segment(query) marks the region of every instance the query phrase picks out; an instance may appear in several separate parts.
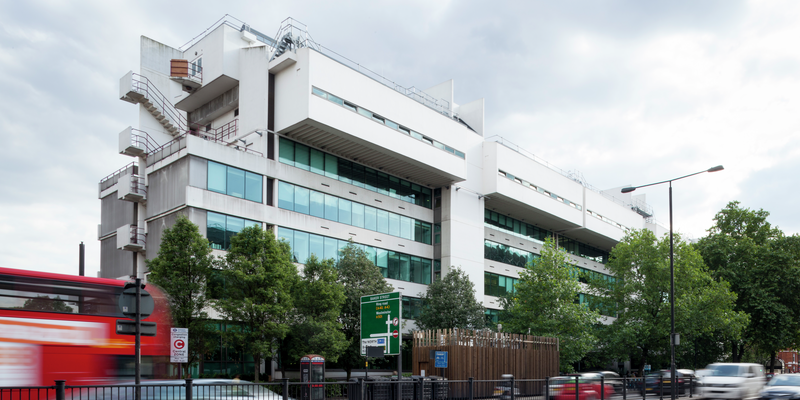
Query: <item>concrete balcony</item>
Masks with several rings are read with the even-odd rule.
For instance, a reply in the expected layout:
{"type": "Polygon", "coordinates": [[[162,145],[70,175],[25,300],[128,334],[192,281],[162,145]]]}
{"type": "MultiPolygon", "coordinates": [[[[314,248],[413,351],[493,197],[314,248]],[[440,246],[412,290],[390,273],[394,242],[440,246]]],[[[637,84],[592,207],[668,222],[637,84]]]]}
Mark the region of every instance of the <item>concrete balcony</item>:
{"type": "Polygon", "coordinates": [[[145,251],[145,237],[144,228],[140,228],[135,225],[128,224],[117,229],[116,237],[117,243],[117,248],[121,250],[134,251],[141,252],[145,251]]]}
{"type": "Polygon", "coordinates": [[[145,181],[145,177],[133,174],[119,176],[117,187],[118,199],[135,202],[146,202],[146,197],[147,191],[145,181]]]}

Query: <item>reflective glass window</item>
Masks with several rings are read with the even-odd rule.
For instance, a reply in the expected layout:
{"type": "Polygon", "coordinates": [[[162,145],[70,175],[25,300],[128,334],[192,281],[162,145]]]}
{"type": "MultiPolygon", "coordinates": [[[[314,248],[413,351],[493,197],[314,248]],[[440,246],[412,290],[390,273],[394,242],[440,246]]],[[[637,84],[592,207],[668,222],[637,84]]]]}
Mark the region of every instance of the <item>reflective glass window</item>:
{"type": "Polygon", "coordinates": [[[377,209],[377,232],[388,234],[389,232],[389,213],[384,210],[377,209]]]}
{"type": "Polygon", "coordinates": [[[295,142],[295,167],[306,170],[310,170],[310,154],[308,146],[303,145],[295,142]]]}
{"type": "Polygon", "coordinates": [[[338,221],[338,198],[334,196],[325,194],[325,219],[333,221],[338,221]]]}
{"type": "Polygon", "coordinates": [[[208,161],[208,190],[221,193],[226,193],[227,189],[226,177],[227,175],[226,166],[212,161],[208,161]]]}
{"type": "Polygon", "coordinates": [[[298,261],[296,262],[303,264],[305,263],[308,257],[309,253],[309,234],[305,232],[295,231],[294,234],[294,245],[293,250],[295,253],[298,261]]]}
{"type": "Polygon", "coordinates": [[[324,218],[325,204],[325,196],[322,192],[312,191],[310,193],[310,215],[320,218],[324,218]]]}
{"type": "Polygon", "coordinates": [[[352,202],[348,200],[343,199],[339,198],[338,201],[339,210],[338,211],[338,221],[345,224],[350,225],[352,221],[351,216],[351,210],[352,202]]]}
{"type": "Polygon", "coordinates": [[[414,240],[414,234],[413,236],[414,228],[414,219],[404,216],[400,216],[400,237],[405,239],[414,240]]]}
{"type": "Polygon", "coordinates": [[[279,208],[290,210],[294,210],[294,188],[291,184],[281,181],[280,180],[278,185],[279,193],[279,202],[278,204],[279,208]]]}
{"type": "Polygon", "coordinates": [[[334,179],[338,179],[338,157],[325,153],[325,176],[334,179]]]}
{"type": "Polygon", "coordinates": [[[324,238],[319,235],[310,234],[309,239],[309,254],[314,254],[320,260],[324,259],[324,238]]]}
{"type": "Polygon", "coordinates": [[[325,153],[313,148],[310,151],[310,171],[320,175],[324,175],[325,173],[324,167],[325,159],[325,153]]]}
{"type": "Polygon", "coordinates": [[[236,168],[228,167],[227,170],[227,194],[231,196],[240,198],[244,198],[245,186],[244,171],[236,168]]]}
{"type": "Polygon", "coordinates": [[[242,230],[245,226],[245,220],[237,217],[227,216],[226,221],[225,239],[226,249],[230,247],[230,240],[234,235],[242,230]]]}
{"type": "Polygon", "coordinates": [[[373,231],[377,231],[377,209],[369,206],[365,206],[365,221],[364,228],[373,231]]]}
{"type": "Polygon", "coordinates": [[[294,166],[294,147],[295,143],[292,141],[284,138],[280,138],[279,145],[279,158],[280,162],[290,165],[294,166]]]}
{"type": "Polygon", "coordinates": [[[352,203],[352,225],[357,227],[364,228],[365,226],[365,205],[358,203],[352,203]]]}
{"type": "Polygon", "coordinates": [[[324,237],[324,258],[331,258],[337,260],[339,255],[338,252],[338,243],[337,239],[326,237],[324,237]]]}
{"type": "Polygon", "coordinates": [[[389,213],[389,234],[393,236],[400,236],[400,216],[396,214],[392,213],[389,213]]]}
{"type": "Polygon", "coordinates": [[[223,250],[227,248],[225,242],[225,228],[226,224],[225,215],[215,213],[211,212],[207,212],[207,231],[206,235],[213,249],[223,250]]]}
{"type": "Polygon", "coordinates": [[[245,190],[245,198],[248,200],[260,203],[262,202],[263,188],[263,176],[249,172],[245,172],[246,185],[245,190]]]}
{"type": "Polygon", "coordinates": [[[310,193],[309,189],[303,188],[304,187],[294,186],[294,211],[305,214],[310,214],[310,199],[309,197],[310,193]]]}

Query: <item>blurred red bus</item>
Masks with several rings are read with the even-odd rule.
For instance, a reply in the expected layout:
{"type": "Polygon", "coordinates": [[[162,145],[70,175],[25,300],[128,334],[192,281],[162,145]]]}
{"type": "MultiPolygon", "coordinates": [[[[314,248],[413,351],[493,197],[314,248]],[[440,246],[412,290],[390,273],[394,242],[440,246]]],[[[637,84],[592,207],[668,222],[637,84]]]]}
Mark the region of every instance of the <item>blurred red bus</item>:
{"type": "MultiPolygon", "coordinates": [[[[125,318],[119,310],[117,299],[127,281],[0,268],[0,387],[53,385],[54,380],[66,380],[68,385],[100,384],[134,379],[134,335],[116,335],[116,320],[125,318]]],[[[155,299],[155,312],[145,320],[158,323],[156,337],[141,336],[142,378],[168,378],[170,327],[169,305],[162,291],[149,284],[146,289],[155,299]]]]}

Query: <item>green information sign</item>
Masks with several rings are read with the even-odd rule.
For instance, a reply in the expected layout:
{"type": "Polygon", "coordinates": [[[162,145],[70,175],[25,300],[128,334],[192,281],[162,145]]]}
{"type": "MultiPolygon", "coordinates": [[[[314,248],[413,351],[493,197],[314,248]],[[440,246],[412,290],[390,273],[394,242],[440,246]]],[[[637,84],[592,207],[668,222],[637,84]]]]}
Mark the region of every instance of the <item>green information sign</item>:
{"type": "Polygon", "coordinates": [[[400,292],[361,296],[361,354],[366,355],[366,347],[384,347],[384,355],[396,355],[400,353],[401,339],[401,296],[400,292]]]}

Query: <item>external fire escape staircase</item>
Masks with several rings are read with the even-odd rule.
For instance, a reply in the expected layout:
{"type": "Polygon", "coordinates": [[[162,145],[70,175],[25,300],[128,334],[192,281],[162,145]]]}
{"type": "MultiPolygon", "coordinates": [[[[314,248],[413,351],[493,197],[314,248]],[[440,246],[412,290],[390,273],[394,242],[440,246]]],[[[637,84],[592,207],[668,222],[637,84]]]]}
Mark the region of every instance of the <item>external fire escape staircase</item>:
{"type": "Polygon", "coordinates": [[[147,77],[131,72],[121,78],[120,85],[120,99],[135,104],[142,104],[145,109],[171,134],[175,136],[188,130],[189,124],[185,116],[175,108],[147,77]]]}

